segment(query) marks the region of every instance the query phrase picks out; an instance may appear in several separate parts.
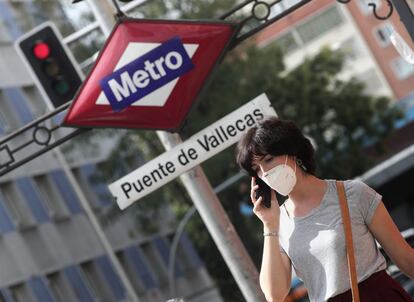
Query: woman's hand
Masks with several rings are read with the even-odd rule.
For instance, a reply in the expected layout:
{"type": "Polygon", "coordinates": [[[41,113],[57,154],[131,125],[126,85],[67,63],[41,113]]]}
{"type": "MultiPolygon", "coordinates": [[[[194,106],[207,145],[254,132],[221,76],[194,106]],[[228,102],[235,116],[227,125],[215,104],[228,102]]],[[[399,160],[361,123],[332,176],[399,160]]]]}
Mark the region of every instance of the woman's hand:
{"type": "Polygon", "coordinates": [[[272,207],[268,208],[262,205],[262,199],[261,195],[258,199],[255,198],[256,194],[256,190],[260,187],[256,184],[256,178],[252,176],[251,183],[251,193],[250,197],[253,204],[253,211],[256,216],[261,220],[264,225],[265,230],[271,231],[275,231],[279,229],[279,225],[280,209],[277,201],[275,192],[271,189],[271,206],[272,207]]]}

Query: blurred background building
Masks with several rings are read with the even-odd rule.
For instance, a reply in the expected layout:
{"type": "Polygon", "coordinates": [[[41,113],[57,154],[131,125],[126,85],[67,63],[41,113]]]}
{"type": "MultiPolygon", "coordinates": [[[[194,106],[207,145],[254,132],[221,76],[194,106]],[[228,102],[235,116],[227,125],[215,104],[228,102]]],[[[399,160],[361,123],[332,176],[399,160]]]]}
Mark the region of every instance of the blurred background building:
{"type": "MultiPolygon", "coordinates": [[[[14,302],[85,301],[130,301],[125,285],[98,236],[65,172],[53,152],[49,152],[18,169],[0,178],[0,301],[14,302]]],[[[106,160],[116,142],[116,133],[109,138],[104,136],[81,143],[82,148],[74,147],[63,148],[67,160],[102,227],[105,235],[140,301],[165,301],[171,298],[168,274],[168,264],[172,240],[177,222],[167,202],[163,202],[157,213],[147,225],[137,225],[135,211],[126,211],[116,219],[109,219],[114,203],[104,181],[99,176],[99,164],[106,160]]],[[[13,42],[21,35],[44,21],[53,20],[65,37],[71,36],[69,46],[85,73],[90,68],[94,54],[103,43],[103,36],[86,3],[80,3],[74,8],[70,6],[70,1],[0,1],[0,136],[5,136],[47,112],[47,108],[25,67],[16,53],[13,42]],[[80,39],[73,38],[86,28],[92,30],[80,39]]],[[[176,295],[191,301],[221,301],[220,295],[186,233],[183,233],[177,252],[174,275],[176,295]]],[[[137,166],[144,159],[137,153],[137,166]]],[[[14,141],[15,147],[23,138],[14,141]]]]}

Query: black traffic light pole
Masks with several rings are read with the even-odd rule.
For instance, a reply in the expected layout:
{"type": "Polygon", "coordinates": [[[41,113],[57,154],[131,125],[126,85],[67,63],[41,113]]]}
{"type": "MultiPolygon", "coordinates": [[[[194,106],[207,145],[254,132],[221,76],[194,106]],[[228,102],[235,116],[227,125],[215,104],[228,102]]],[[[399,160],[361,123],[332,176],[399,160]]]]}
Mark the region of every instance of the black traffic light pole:
{"type": "MultiPolygon", "coordinates": [[[[5,137],[0,140],[0,176],[4,175],[74,137],[91,129],[85,128],[77,129],[62,127],[54,122],[58,116],[64,112],[70,105],[69,98],[65,104],[5,137]],[[30,145],[38,147],[31,155],[19,157],[19,151],[23,150],[30,145]],[[13,139],[21,135],[25,138],[23,143],[13,148],[13,139]],[[70,133],[65,133],[59,137],[56,137],[58,128],[65,128],[70,133]]],[[[275,16],[270,18],[272,7],[284,1],[282,0],[275,0],[270,3],[253,0],[246,0],[226,13],[219,17],[220,20],[234,20],[240,11],[244,12],[244,19],[239,20],[241,30],[232,43],[232,47],[234,47],[251,36],[298,9],[313,0],[303,0],[285,10],[281,13],[275,16]],[[249,15],[245,11],[249,5],[253,5],[249,15]]],[[[371,3],[375,17],[379,19],[390,18],[392,11],[392,4],[390,0],[386,0],[391,9],[387,16],[383,17],[376,15],[376,5],[371,3]]],[[[71,62],[66,62],[69,69],[71,64],[81,78],[81,75],[69,52],[69,58],[71,62]]],[[[43,37],[35,37],[32,41],[32,48],[36,41],[43,37]]],[[[338,2],[346,4],[351,0],[337,0],[338,2]]],[[[39,64],[38,72],[45,72],[39,64]]],[[[26,52],[25,56],[32,54],[33,50],[30,47],[30,53],[26,52]]],[[[68,54],[63,44],[63,51],[68,54]]],[[[47,94],[46,98],[52,100],[47,94]]],[[[58,38],[59,34],[55,33],[58,38]]],[[[60,38],[59,45],[62,39],[60,38]]]]}

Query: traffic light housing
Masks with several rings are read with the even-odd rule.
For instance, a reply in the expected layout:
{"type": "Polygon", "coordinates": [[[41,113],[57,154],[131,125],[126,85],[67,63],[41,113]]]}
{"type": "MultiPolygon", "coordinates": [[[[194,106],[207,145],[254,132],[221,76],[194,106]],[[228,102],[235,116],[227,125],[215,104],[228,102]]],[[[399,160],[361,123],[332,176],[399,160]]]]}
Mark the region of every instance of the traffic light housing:
{"type": "Polygon", "coordinates": [[[51,104],[55,108],[65,104],[73,98],[82,82],[80,70],[77,68],[74,60],[66,46],[62,43],[62,39],[54,24],[50,22],[46,22],[24,35],[16,41],[16,48],[27,65],[32,74],[33,78],[41,93],[51,104]]]}

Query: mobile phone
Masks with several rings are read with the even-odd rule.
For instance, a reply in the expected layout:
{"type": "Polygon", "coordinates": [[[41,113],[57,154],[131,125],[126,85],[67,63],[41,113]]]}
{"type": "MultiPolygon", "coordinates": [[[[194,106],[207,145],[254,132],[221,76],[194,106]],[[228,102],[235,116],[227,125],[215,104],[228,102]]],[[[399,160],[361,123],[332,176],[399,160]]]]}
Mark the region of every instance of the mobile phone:
{"type": "Polygon", "coordinates": [[[255,178],[256,183],[259,187],[258,188],[255,192],[256,193],[255,198],[258,199],[261,195],[262,199],[262,202],[261,202],[266,208],[270,208],[271,206],[271,190],[272,190],[263,180],[258,177],[255,178]]]}

